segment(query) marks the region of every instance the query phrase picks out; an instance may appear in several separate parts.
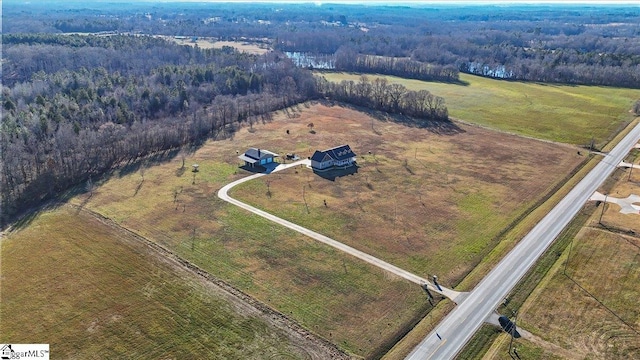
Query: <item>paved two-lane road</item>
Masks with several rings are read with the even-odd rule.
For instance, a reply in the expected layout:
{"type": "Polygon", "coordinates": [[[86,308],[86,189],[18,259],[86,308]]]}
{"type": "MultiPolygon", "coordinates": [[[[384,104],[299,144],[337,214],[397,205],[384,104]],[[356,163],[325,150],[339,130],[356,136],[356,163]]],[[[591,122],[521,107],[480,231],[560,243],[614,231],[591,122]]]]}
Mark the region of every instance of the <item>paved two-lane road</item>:
{"type": "Polygon", "coordinates": [[[412,360],[425,359],[453,359],[456,355],[525,274],[578,212],[589,198],[610,175],[617,166],[640,139],[640,125],[638,125],[581,181],[568,193],[566,197],[537,224],[520,242],[436,328],[412,352],[407,358],[412,360]]]}

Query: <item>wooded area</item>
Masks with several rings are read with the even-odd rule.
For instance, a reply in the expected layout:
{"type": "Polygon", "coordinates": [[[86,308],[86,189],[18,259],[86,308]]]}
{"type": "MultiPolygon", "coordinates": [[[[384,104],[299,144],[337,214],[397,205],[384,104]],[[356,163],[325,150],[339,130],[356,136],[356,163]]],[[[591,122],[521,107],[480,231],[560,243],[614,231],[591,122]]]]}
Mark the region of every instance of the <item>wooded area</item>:
{"type": "Polygon", "coordinates": [[[223,136],[233,132],[238,123],[268,120],[270,112],[317,96],[315,82],[310,72],[295,67],[286,57],[274,53],[259,57],[236,52],[231,49],[217,50],[203,50],[180,46],[150,37],[114,36],[99,38],[91,36],[63,36],[55,42],[62,45],[52,45],[52,35],[30,36],[28,46],[22,38],[5,37],[5,69],[20,74],[3,86],[2,151],[2,174],[1,181],[3,216],[8,216],[57,194],[71,186],[93,179],[115,166],[136,161],[156,152],[197,144],[209,137],[223,136]],[[23,76],[32,80],[18,82],[23,76]]]}
{"type": "Polygon", "coordinates": [[[415,4],[411,6],[365,6],[341,4],[316,5],[310,4],[242,3],[208,5],[204,3],[122,3],[116,7],[106,3],[95,3],[91,10],[81,11],[69,4],[56,6],[55,12],[43,3],[19,3],[8,0],[3,9],[5,13],[4,33],[63,32],[92,32],[99,31],[193,37],[211,37],[223,40],[253,41],[271,44],[277,50],[337,56],[339,69],[371,73],[384,71],[385,74],[448,82],[457,71],[504,79],[577,84],[588,84],[640,88],[640,8],[622,5],[574,5],[570,4],[507,6],[443,6],[415,4]],[[373,56],[399,59],[372,62],[373,56]]]}
{"type": "Polygon", "coordinates": [[[4,35],[5,81],[2,92],[2,170],[0,180],[4,221],[10,216],[56,195],[72,186],[95,179],[112,168],[140,160],[151,154],[198,144],[210,137],[219,138],[232,134],[238,125],[270,120],[270,112],[321,96],[330,99],[426,119],[447,120],[444,101],[427,94],[416,94],[378,80],[361,84],[359,93],[340,91],[341,87],[332,85],[312,76],[310,71],[294,66],[292,61],[281,53],[273,52],[260,56],[237,52],[231,48],[208,50],[179,45],[149,36],[111,35],[4,35]]]}

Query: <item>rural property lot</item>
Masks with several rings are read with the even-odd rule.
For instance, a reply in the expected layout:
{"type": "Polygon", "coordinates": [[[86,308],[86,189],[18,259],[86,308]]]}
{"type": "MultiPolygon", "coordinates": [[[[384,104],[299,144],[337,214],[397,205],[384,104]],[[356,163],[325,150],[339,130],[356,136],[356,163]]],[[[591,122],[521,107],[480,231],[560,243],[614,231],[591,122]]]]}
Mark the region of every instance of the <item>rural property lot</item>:
{"type": "Polygon", "coordinates": [[[129,233],[84,211],[63,207],[39,214],[27,228],[15,231],[2,240],[2,304],[0,315],[0,341],[22,343],[48,343],[56,358],[96,359],[119,358],[308,358],[324,359],[336,354],[313,342],[313,338],[274,326],[274,318],[213,285],[166,258],[129,233]]]}
{"type": "MultiPolygon", "coordinates": [[[[306,170],[287,170],[240,185],[232,190],[231,195],[243,201],[338,240],[416,274],[426,276],[435,272],[446,285],[455,285],[495,244],[495,237],[519,215],[544,195],[583,159],[573,148],[540,142],[485,130],[477,127],[457,125],[432,131],[385,122],[372,122],[365,114],[337,106],[329,107],[318,105],[302,112],[300,123],[288,125],[292,134],[281,140],[285,144],[309,143],[309,150],[301,149],[302,156],[309,156],[313,149],[349,143],[358,156],[358,170],[355,174],[330,180],[306,170]],[[313,122],[315,134],[309,134],[306,119],[313,122]]],[[[276,121],[256,131],[263,139],[268,133],[279,134],[280,121],[276,121]]]]}
{"type": "Polygon", "coordinates": [[[356,355],[370,357],[382,354],[430,308],[421,289],[325,246],[219,200],[215,194],[223,185],[248,174],[238,168],[237,154],[253,146],[283,154],[292,152],[306,158],[316,149],[349,143],[359,156],[358,173],[332,181],[318,177],[307,169],[290,169],[234,189],[233,196],[367,252],[422,276],[437,273],[444,284],[454,286],[494,246],[499,232],[547,193],[584,159],[572,147],[536,141],[465,125],[451,125],[421,129],[380,120],[349,108],[319,104],[308,104],[274,116],[274,121],[239,130],[230,140],[213,141],[186,157],[186,169],[181,166],[181,157],[140,168],[128,168],[104,181],[89,200],[86,194],[74,200],[165,246],[267,304],[290,316],[308,328],[356,355]],[[198,162],[200,171],[194,174],[187,168],[198,162]],[[302,196],[303,184],[309,209],[307,214],[302,196]],[[314,135],[310,131],[309,123],[314,123],[314,135]]]}

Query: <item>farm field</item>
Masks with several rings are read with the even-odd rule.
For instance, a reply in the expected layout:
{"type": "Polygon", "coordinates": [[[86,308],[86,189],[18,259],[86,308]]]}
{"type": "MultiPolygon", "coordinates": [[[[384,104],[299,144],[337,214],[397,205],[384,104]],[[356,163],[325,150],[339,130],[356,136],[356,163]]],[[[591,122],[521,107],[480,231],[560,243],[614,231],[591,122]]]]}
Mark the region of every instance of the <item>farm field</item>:
{"type": "MultiPolygon", "coordinates": [[[[449,115],[455,118],[510,132],[543,139],[578,145],[587,145],[594,139],[596,146],[600,146],[616,135],[623,125],[632,119],[629,109],[638,96],[638,90],[606,87],[558,85],[495,80],[461,73],[460,79],[465,85],[421,81],[382,75],[392,83],[400,83],[412,90],[427,90],[436,95],[444,98],[449,111],[449,115]]],[[[360,74],[322,72],[317,74],[335,82],[346,80],[359,81],[360,74]]],[[[370,80],[380,76],[375,75],[366,75],[370,80]]]]}
{"type": "Polygon", "coordinates": [[[267,317],[256,309],[160,256],[129,233],[100,221],[90,214],[67,207],[61,207],[38,215],[27,227],[10,234],[2,240],[2,305],[0,309],[0,342],[48,343],[55,358],[82,359],[115,358],[297,358],[304,359],[311,355],[321,358],[331,355],[299,335],[294,337],[270,323],[267,317]]]}
{"type": "Polygon", "coordinates": [[[380,120],[349,108],[319,104],[307,104],[275,115],[273,121],[238,130],[231,139],[209,142],[194,153],[185,155],[185,169],[180,156],[164,161],[150,161],[143,166],[127,168],[100,182],[92,197],[81,195],[72,201],[98,212],[164,246],[294,319],[306,327],[358,356],[375,357],[382,354],[417,321],[424,316],[430,307],[421,289],[306,238],[239,209],[218,199],[216,193],[220,187],[248,173],[238,168],[237,153],[254,146],[284,154],[292,152],[306,158],[315,149],[348,142],[360,155],[358,173],[332,181],[319,178],[307,169],[291,169],[238,188],[233,195],[361,249],[423,276],[437,273],[444,285],[453,286],[495,245],[497,234],[520,214],[550,190],[584,159],[570,146],[546,143],[464,125],[419,129],[380,120]],[[305,214],[301,196],[304,183],[310,214],[305,214]],[[199,164],[199,173],[190,172],[192,163],[199,164]],[[312,122],[316,133],[311,135],[308,124],[312,122]],[[264,180],[270,180],[270,197],[264,180]]]}
{"type": "MultiPolygon", "coordinates": [[[[603,205],[590,202],[586,206],[593,209],[592,215],[544,279],[521,308],[518,320],[521,326],[535,334],[533,341],[518,340],[516,345],[522,358],[559,359],[628,359],[640,357],[640,314],[638,310],[637,301],[640,291],[637,286],[640,281],[640,228],[638,214],[621,214],[617,205],[608,203],[602,212],[603,205]],[[601,215],[603,226],[599,224],[601,215]]],[[[634,174],[628,177],[629,170],[618,169],[614,175],[617,180],[609,192],[611,196],[622,197],[640,193],[640,188],[634,174]]],[[[508,359],[508,336],[502,333],[484,359],[508,359]]]]}
{"type": "MultiPolygon", "coordinates": [[[[291,169],[239,185],[229,193],[236,198],[371,254],[395,265],[425,277],[436,273],[446,286],[455,286],[495,245],[498,234],[546,193],[584,159],[573,148],[541,142],[469,126],[433,130],[412,128],[389,122],[376,122],[373,126],[364,114],[347,109],[316,106],[302,112],[301,117],[313,122],[315,134],[310,134],[304,123],[289,125],[291,134],[286,141],[295,144],[309,143],[309,150],[302,148],[297,152],[306,157],[311,155],[312,149],[348,143],[359,157],[357,173],[330,180],[305,169],[291,169]]],[[[280,126],[276,120],[271,126],[280,126]]]]}

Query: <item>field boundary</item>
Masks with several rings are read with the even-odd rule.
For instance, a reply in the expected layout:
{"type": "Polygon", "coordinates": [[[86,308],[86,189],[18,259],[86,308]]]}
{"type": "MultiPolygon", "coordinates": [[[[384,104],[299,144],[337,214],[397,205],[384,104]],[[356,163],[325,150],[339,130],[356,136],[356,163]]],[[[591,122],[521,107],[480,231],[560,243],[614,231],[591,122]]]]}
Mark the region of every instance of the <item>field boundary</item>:
{"type": "MultiPolygon", "coordinates": [[[[169,261],[210,284],[215,286],[224,292],[258,311],[267,321],[285,332],[291,337],[313,343],[326,354],[330,354],[331,359],[350,359],[354,357],[346,353],[331,342],[324,338],[308,330],[284,314],[274,309],[221,279],[215,276],[191,262],[180,257],[173,252],[159,244],[129,229],[118,224],[109,218],[95,211],[71,204],[66,204],[68,207],[88,214],[107,226],[126,233],[138,240],[164,259],[169,261]]],[[[322,360],[324,357],[318,357],[317,360],[322,360]]]]}

